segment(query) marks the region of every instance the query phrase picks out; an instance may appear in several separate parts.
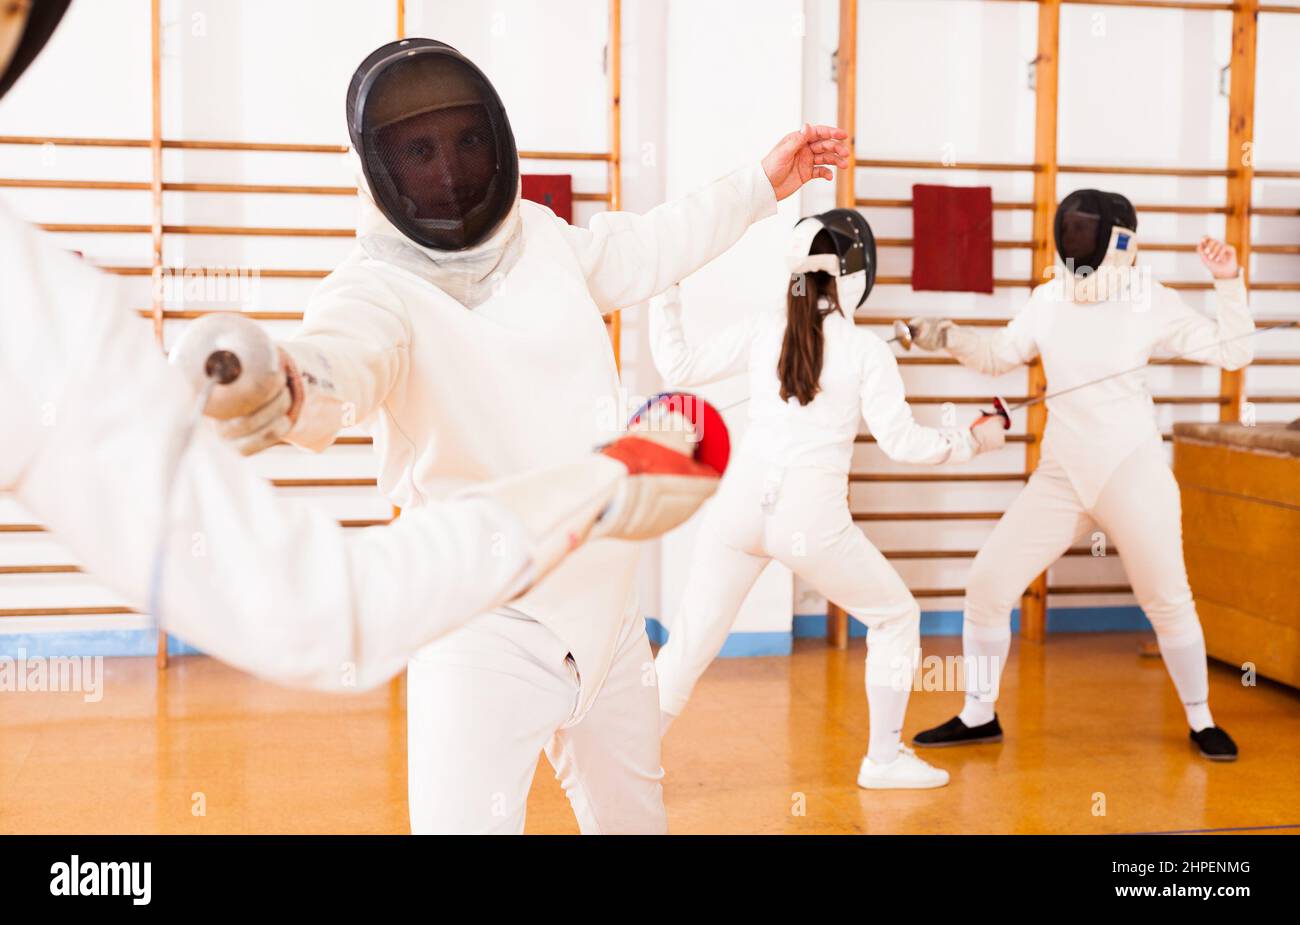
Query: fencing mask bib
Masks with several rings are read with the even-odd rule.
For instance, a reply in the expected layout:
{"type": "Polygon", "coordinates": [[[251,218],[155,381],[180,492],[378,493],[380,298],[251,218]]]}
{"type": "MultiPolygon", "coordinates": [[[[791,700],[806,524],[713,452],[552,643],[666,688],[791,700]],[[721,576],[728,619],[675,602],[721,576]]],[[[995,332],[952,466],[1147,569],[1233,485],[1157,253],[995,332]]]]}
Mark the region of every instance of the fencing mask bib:
{"type": "Polygon", "coordinates": [[[488,239],[512,210],[519,183],[518,156],[514,137],[502,102],[483,72],[452,47],[430,39],[409,39],[386,44],[367,57],[353,76],[347,96],[347,120],[351,139],[376,206],[399,231],[419,245],[441,251],[464,251],[488,239]]]}
{"type": "Polygon", "coordinates": [[[860,213],[852,209],[838,208],[800,219],[795,226],[787,259],[789,272],[793,275],[814,272],[825,272],[836,278],[836,289],[841,309],[850,316],[864,302],[873,287],[876,275],[877,257],[875,240],[869,225],[860,213]],[[813,241],[824,231],[830,239],[833,253],[812,254],[813,241]]]}

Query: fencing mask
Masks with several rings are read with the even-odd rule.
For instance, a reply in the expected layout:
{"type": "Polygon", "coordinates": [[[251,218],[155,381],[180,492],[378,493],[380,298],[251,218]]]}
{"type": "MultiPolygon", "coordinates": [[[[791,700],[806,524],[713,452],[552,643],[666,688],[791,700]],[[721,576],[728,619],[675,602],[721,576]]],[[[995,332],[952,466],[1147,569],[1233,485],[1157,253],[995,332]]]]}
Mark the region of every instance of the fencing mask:
{"type": "Polygon", "coordinates": [[[1058,252],[1065,265],[1077,276],[1092,274],[1102,267],[1125,269],[1133,265],[1137,251],[1137,215],[1131,202],[1121,194],[1088,189],[1074,191],[1063,199],[1057,208],[1054,224],[1054,234],[1058,252]]]}
{"type": "Polygon", "coordinates": [[[68,8],[70,0],[30,0],[30,4],[18,3],[0,3],[0,97],[8,92],[46,44],[68,8]]]}
{"type": "Polygon", "coordinates": [[[518,155],[514,138],[503,104],[486,76],[470,61],[446,43],[420,38],[390,42],[367,56],[352,78],[346,103],[349,134],[376,206],[395,227],[417,244],[440,251],[463,251],[490,238],[513,208],[519,183],[518,155]]]}
{"type": "Polygon", "coordinates": [[[838,208],[800,219],[796,224],[792,237],[787,263],[791,275],[822,271],[836,277],[836,289],[841,309],[850,316],[864,302],[873,287],[876,275],[877,257],[875,240],[868,223],[860,213],[853,209],[838,208]],[[832,253],[812,253],[814,241],[824,231],[829,237],[832,253]]]}

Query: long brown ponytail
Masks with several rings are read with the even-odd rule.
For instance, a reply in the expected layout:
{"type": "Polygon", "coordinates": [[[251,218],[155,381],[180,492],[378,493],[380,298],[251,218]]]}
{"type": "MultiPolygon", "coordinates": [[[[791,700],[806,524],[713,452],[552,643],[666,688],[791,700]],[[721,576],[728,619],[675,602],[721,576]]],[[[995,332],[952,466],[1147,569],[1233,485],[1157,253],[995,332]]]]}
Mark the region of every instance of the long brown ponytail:
{"type": "MultiPolygon", "coordinates": [[[[788,287],[787,322],[777,369],[781,384],[780,395],[787,402],[792,396],[802,405],[809,405],[820,390],[820,376],[823,364],[824,340],[823,321],[826,315],[839,309],[835,280],[829,273],[818,272],[791,275],[788,287]]],[[[819,245],[822,234],[813,242],[812,253],[826,252],[819,245]]],[[[830,249],[827,239],[826,250],[830,249]]]]}

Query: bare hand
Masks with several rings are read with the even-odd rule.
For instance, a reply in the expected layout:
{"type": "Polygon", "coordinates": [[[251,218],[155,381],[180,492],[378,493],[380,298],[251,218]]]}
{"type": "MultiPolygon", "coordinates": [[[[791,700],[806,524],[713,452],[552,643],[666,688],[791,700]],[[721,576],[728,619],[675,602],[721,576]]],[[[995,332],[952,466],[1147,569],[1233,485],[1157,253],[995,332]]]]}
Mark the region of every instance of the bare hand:
{"type": "Polygon", "coordinates": [[[1235,278],[1239,272],[1239,265],[1236,251],[1233,246],[1205,235],[1200,241],[1197,248],[1197,252],[1203,264],[1215,279],[1228,279],[1235,278]]]}
{"type": "Polygon", "coordinates": [[[804,124],[801,130],[787,134],[761,162],[778,201],[788,197],[813,178],[832,179],[833,174],[827,165],[833,165],[841,169],[851,169],[849,146],[842,141],[848,137],[847,132],[834,126],[804,124]]]}

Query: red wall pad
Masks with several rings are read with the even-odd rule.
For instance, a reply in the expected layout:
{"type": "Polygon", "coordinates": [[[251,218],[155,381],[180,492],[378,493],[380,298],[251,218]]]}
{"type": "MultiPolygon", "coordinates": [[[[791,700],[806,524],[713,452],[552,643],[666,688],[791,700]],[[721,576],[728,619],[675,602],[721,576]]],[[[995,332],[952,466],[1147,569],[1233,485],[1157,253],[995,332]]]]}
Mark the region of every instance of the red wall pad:
{"type": "Polygon", "coordinates": [[[914,290],[993,292],[993,231],[991,187],[951,187],[918,184],[913,186],[913,253],[912,286],[914,290]]]}
{"type": "Polygon", "coordinates": [[[557,216],[572,224],[573,220],[572,203],[572,177],[568,175],[534,175],[524,174],[522,178],[522,197],[550,208],[557,216]]]}

